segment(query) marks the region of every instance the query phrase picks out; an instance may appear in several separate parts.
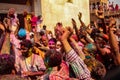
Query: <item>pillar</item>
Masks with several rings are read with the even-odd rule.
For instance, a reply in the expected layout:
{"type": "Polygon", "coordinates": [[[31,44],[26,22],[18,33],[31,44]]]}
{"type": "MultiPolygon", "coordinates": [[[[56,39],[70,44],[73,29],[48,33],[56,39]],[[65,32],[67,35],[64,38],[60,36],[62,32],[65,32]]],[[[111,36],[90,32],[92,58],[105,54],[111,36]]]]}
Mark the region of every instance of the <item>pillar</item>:
{"type": "Polygon", "coordinates": [[[41,15],[41,0],[33,0],[32,3],[33,1],[32,6],[32,11],[34,11],[36,16],[41,15]]]}

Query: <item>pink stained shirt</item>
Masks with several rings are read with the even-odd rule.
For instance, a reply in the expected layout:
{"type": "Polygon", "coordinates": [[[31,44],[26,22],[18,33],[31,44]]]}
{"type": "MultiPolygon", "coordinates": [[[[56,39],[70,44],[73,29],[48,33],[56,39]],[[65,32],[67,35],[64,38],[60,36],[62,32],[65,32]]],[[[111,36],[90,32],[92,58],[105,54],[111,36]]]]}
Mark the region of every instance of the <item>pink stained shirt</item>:
{"type": "Polygon", "coordinates": [[[37,26],[37,17],[35,16],[34,15],[31,19],[31,26],[37,26]]]}
{"type": "Polygon", "coordinates": [[[67,64],[65,63],[67,62],[62,61],[61,65],[61,69],[59,71],[55,71],[50,74],[49,77],[50,80],[70,80],[69,75],[69,69],[67,64]]]}

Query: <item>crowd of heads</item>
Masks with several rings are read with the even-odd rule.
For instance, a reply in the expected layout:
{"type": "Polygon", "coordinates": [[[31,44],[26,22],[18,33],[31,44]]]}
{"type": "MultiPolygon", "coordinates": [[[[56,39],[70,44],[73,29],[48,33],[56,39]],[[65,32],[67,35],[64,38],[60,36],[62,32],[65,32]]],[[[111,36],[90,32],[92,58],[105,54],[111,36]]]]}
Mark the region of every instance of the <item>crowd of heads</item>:
{"type": "MultiPolygon", "coordinates": [[[[95,21],[88,26],[87,27],[81,19],[83,13],[79,13],[78,20],[79,18],[81,26],[79,27],[78,27],[74,19],[71,19],[73,25],[70,27],[64,27],[62,23],[63,22],[57,22],[54,28],[54,33],[46,28],[48,27],[45,25],[42,26],[41,24],[43,20],[41,15],[37,17],[36,16],[34,12],[31,13],[31,18],[27,19],[28,12],[26,11],[23,12],[23,19],[18,19],[14,8],[11,8],[8,12],[8,16],[4,19],[8,19],[4,22],[1,22],[0,24],[3,25],[5,30],[2,29],[2,26],[0,26],[0,41],[5,39],[2,35],[3,33],[7,35],[8,33],[10,36],[10,46],[11,46],[13,50],[6,54],[2,53],[1,52],[0,59],[0,75],[14,74],[25,78],[25,79],[38,80],[42,80],[40,79],[47,80],[44,78],[49,78],[49,80],[53,80],[57,79],[64,80],[70,79],[71,80],[86,80],[87,78],[90,80],[104,80],[104,77],[106,77],[106,73],[113,69],[117,66],[120,65],[119,58],[119,54],[120,39],[119,28],[116,28],[116,23],[117,23],[113,17],[109,17],[109,22],[106,26],[105,21],[106,17],[99,17],[99,15],[97,15],[99,21],[100,19],[101,23],[99,23],[95,21]],[[70,53],[72,53],[71,48],[75,51],[72,57],[71,59],[70,57],[70,53]],[[86,75],[85,79],[83,79],[82,73],[86,75]],[[81,72],[76,73],[80,70],[81,68],[81,72]],[[23,26],[21,27],[22,22],[23,22],[23,26]],[[72,65],[76,65],[76,63],[78,67],[72,65]],[[14,55],[12,54],[14,51],[14,55]],[[76,57],[76,59],[73,58],[76,57]],[[70,73],[72,72],[73,74],[70,73]],[[90,71],[90,76],[89,74],[90,71]]],[[[98,13],[101,12],[101,9],[98,9],[98,13]]],[[[23,80],[22,78],[20,79],[23,80]]]]}

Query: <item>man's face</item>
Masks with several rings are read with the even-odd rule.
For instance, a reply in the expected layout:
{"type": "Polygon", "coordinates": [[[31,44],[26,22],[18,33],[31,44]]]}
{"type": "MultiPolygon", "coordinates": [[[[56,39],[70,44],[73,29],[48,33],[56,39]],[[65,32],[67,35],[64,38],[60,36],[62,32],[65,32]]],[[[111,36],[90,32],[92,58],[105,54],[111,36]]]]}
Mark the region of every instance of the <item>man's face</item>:
{"type": "Polygon", "coordinates": [[[46,30],[46,26],[43,26],[43,29],[46,30]]]}
{"type": "Polygon", "coordinates": [[[106,73],[106,69],[103,67],[99,68],[98,68],[97,72],[99,76],[100,75],[102,77],[104,77],[106,73]]]}
{"type": "Polygon", "coordinates": [[[16,17],[14,16],[15,10],[16,9],[12,8],[8,10],[10,11],[8,13],[11,18],[12,18],[16,17]]]}
{"type": "Polygon", "coordinates": [[[14,14],[15,13],[15,9],[14,8],[10,8],[12,9],[9,9],[9,14],[14,14]]]}
{"type": "Polygon", "coordinates": [[[21,45],[21,49],[20,50],[23,56],[26,57],[28,56],[28,48],[23,45],[21,45]]]}
{"type": "Polygon", "coordinates": [[[43,36],[42,39],[42,44],[45,46],[49,45],[48,44],[48,40],[46,36],[43,36]]]}
{"type": "Polygon", "coordinates": [[[55,29],[55,34],[57,39],[60,39],[62,35],[61,31],[62,33],[62,26],[56,26],[55,29]]]}

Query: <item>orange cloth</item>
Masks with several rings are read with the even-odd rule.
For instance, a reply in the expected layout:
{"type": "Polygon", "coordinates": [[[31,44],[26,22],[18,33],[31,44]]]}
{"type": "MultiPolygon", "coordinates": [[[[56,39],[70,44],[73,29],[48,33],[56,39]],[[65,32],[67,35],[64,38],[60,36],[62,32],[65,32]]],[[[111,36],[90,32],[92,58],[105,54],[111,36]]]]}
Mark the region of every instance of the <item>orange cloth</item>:
{"type": "Polygon", "coordinates": [[[43,59],[44,59],[45,53],[36,47],[34,47],[35,51],[35,53],[38,53],[42,58],[43,59]]]}

